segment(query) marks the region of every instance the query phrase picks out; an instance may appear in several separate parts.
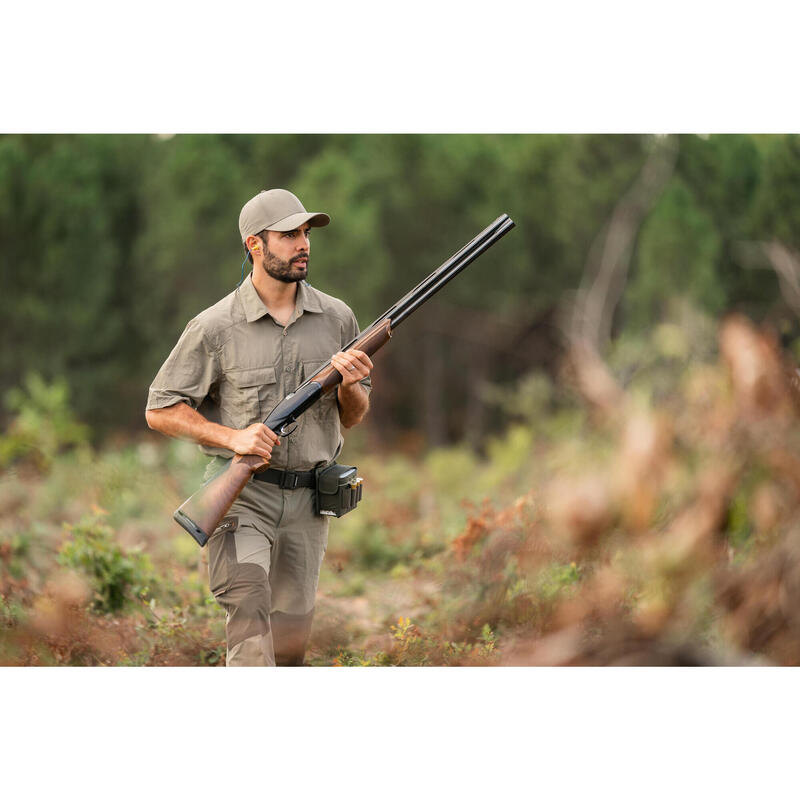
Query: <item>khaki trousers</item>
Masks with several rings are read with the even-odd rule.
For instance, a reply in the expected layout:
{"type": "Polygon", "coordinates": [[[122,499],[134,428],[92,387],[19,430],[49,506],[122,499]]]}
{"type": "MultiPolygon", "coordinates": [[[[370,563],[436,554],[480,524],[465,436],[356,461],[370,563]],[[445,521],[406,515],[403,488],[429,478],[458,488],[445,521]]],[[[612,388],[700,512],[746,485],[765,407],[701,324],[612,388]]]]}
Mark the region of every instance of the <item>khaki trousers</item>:
{"type": "MultiPolygon", "coordinates": [[[[302,665],[311,625],[321,564],[327,547],[328,518],[313,513],[313,489],[304,488],[285,490],[272,484],[251,480],[208,542],[210,590],[226,613],[227,666],[276,666],[302,665]]],[[[206,473],[207,479],[217,473],[227,462],[219,457],[211,462],[206,473]]]]}

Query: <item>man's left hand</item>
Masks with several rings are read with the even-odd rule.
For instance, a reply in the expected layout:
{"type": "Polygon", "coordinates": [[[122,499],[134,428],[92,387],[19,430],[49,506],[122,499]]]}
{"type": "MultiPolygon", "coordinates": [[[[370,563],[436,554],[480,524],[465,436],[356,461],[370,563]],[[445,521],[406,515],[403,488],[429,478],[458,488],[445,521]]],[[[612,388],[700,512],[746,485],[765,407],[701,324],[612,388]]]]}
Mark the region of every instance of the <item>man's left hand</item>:
{"type": "Polygon", "coordinates": [[[331,363],[342,376],[342,386],[351,386],[361,381],[369,375],[373,367],[373,363],[367,354],[362,351],[355,349],[351,349],[347,351],[334,354],[331,358],[331,363]]]}

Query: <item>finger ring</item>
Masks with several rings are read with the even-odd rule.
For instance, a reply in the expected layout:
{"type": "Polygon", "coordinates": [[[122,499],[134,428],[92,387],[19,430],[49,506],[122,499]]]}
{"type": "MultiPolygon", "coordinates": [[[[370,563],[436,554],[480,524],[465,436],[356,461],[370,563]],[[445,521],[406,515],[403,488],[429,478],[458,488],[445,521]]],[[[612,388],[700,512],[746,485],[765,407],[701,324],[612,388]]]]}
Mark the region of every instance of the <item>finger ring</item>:
{"type": "Polygon", "coordinates": [[[355,370],[354,369],[354,367],[352,366],[348,366],[348,370],[351,371],[355,370]]]}

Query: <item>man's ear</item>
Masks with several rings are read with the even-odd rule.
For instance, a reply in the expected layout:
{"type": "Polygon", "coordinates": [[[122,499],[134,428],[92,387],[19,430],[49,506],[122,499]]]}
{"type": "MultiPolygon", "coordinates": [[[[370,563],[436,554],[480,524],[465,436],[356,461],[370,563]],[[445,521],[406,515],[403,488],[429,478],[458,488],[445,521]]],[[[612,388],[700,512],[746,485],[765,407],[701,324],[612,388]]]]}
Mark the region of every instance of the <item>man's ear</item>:
{"type": "Polygon", "coordinates": [[[254,235],[248,235],[245,240],[245,244],[248,250],[252,253],[258,253],[262,248],[262,242],[260,238],[254,235]]]}

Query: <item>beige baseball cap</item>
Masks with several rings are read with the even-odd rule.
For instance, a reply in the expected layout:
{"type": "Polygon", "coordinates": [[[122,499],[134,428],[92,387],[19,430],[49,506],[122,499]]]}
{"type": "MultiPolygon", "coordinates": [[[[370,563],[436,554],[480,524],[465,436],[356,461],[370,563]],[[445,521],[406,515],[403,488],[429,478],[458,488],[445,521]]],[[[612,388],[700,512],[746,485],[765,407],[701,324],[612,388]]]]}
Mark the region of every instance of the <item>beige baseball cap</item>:
{"type": "Polygon", "coordinates": [[[239,219],[239,228],[243,243],[247,236],[256,234],[263,230],[288,231],[293,230],[307,222],[313,227],[320,227],[328,225],[330,221],[329,215],[319,212],[307,212],[298,198],[288,190],[278,189],[263,190],[245,204],[241,211],[239,219]]]}

